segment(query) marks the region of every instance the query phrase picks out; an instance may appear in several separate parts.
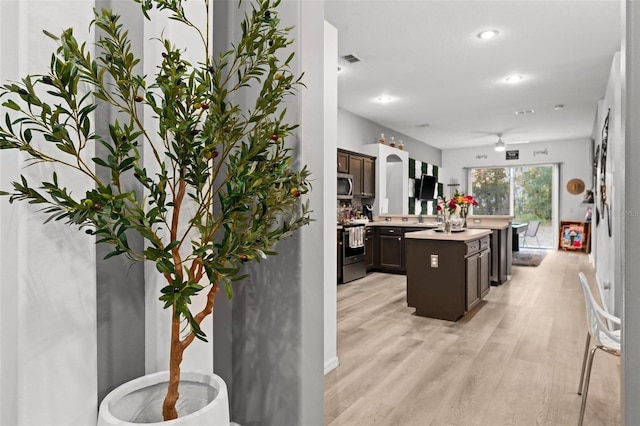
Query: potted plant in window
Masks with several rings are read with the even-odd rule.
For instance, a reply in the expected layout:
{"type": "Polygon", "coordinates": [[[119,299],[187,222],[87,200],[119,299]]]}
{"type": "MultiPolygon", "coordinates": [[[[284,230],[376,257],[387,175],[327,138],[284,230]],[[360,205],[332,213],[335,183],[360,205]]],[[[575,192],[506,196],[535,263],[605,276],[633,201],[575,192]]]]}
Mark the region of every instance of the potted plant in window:
{"type": "MultiPolygon", "coordinates": [[[[48,180],[32,183],[22,176],[12,183],[13,189],[1,192],[10,202],[23,201],[40,206],[47,220],[63,221],[96,238],[96,242],[113,246],[107,257],[122,256],[134,261],[153,262],[166,281],[159,298],[172,313],[168,388],[161,407],[164,421],[178,418],[177,403],[183,353],[194,341],[207,339],[200,325],[211,312],[220,287],[231,297],[233,283],[246,278],[241,265],[275,255],[274,245],[310,222],[310,211],[302,196],[310,190],[309,173],[305,166],[294,168],[293,150],[284,143],[297,126],[286,123],[286,110],[281,103],[303,83],[289,70],[293,54],[282,58],[282,50],[290,46],[289,29],[282,27],[275,9],[280,0],[256,0],[241,24],[242,36],[237,44],[217,57],[211,56],[209,18],[205,28],[198,28],[184,11],[181,0],[136,0],[146,18],[153,7],[190,29],[203,48],[203,63],[188,63],[183,50],[161,35],[157,36],[163,50],[155,76],[140,75],[139,60],[133,53],[127,29],[121,24],[119,15],[110,10],[96,10],[92,24],[99,33],[95,58],[68,28],[59,36],[46,33],[60,44],[44,74],[27,76],[19,82],[3,84],[0,99],[5,110],[0,130],[0,149],[19,149],[31,163],[49,163],[54,171],[48,180]],[[118,118],[108,124],[109,134],[94,133],[94,112],[101,102],[119,111],[118,118]],[[88,182],[85,195],[68,192],[58,170],[67,168],[88,182]],[[137,233],[146,241],[143,250],[135,251],[128,242],[129,233],[137,233]],[[206,292],[206,305],[196,309],[191,303],[194,296],[206,292]],[[245,111],[236,99],[253,95],[255,103],[245,111]],[[93,145],[104,147],[108,155],[91,158],[93,145]],[[141,160],[141,152],[153,158],[154,170],[145,167],[141,160]],[[142,118],[145,108],[151,111],[156,120],[151,124],[142,118]],[[126,189],[125,179],[137,182],[136,189],[126,189]],[[108,179],[101,179],[99,169],[107,170],[108,179]]],[[[204,13],[211,14],[211,0],[203,0],[204,13]]]]}

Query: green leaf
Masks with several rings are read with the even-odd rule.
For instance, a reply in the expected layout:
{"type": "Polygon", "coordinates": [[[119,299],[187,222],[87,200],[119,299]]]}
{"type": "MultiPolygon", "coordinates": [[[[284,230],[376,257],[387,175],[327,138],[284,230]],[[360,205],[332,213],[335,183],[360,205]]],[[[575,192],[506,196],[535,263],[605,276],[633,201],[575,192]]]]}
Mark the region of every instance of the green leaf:
{"type": "Polygon", "coordinates": [[[124,252],[118,249],[115,250],[107,254],[104,258],[104,260],[106,260],[112,257],[120,255],[124,253],[124,252]]]}
{"type": "MultiPolygon", "coordinates": [[[[8,108],[16,111],[20,111],[21,109],[19,105],[17,104],[12,100],[8,100],[4,102],[3,105],[4,106],[8,108]]],[[[8,120],[8,115],[7,118],[8,120]]]]}
{"type": "Polygon", "coordinates": [[[110,165],[106,163],[103,159],[97,157],[93,157],[95,158],[92,158],[92,161],[97,164],[104,167],[110,168],[110,165]]]}
{"type": "Polygon", "coordinates": [[[181,241],[173,241],[165,247],[165,251],[168,252],[169,252],[174,248],[181,244],[181,241]]]}

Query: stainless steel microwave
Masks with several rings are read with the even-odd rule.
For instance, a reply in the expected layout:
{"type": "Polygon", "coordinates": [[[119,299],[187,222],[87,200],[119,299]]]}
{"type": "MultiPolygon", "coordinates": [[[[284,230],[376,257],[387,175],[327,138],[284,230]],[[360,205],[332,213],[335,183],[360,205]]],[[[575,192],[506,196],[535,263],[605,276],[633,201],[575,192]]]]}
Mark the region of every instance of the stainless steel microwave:
{"type": "Polygon", "coordinates": [[[341,173],[337,173],[337,199],[353,199],[353,175],[341,173]]]}

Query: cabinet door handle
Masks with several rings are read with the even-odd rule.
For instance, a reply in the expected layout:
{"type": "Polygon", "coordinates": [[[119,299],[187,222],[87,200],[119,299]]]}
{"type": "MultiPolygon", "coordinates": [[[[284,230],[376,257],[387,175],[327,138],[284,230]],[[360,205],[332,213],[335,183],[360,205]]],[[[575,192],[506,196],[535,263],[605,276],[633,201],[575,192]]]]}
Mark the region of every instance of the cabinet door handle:
{"type": "Polygon", "coordinates": [[[401,238],[399,236],[398,241],[401,241],[401,238]]]}
{"type": "Polygon", "coordinates": [[[396,231],[392,230],[388,230],[389,233],[393,233],[396,231]]]}

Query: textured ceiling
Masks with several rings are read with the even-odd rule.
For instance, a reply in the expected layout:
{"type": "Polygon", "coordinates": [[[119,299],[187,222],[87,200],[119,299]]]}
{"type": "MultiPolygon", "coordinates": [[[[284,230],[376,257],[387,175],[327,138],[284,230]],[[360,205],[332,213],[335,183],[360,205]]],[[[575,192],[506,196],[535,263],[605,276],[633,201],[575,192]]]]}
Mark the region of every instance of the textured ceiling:
{"type": "Polygon", "coordinates": [[[410,1],[328,0],[325,4],[325,19],[338,29],[339,55],[356,54],[362,61],[351,65],[340,59],[338,104],[341,108],[441,149],[478,146],[495,144],[499,132],[506,142],[526,140],[534,142],[590,138],[598,100],[603,98],[614,54],[620,50],[621,13],[619,0],[597,1],[454,1],[410,1]],[[475,36],[488,27],[499,30],[500,36],[484,42],[475,36]],[[512,73],[521,75],[525,78],[517,85],[507,84],[503,79],[512,73]],[[381,96],[390,96],[393,100],[385,105],[374,101],[381,96]],[[515,115],[520,110],[535,110],[533,114],[515,115]],[[561,110],[553,110],[558,103],[566,106],[561,110]]]}

